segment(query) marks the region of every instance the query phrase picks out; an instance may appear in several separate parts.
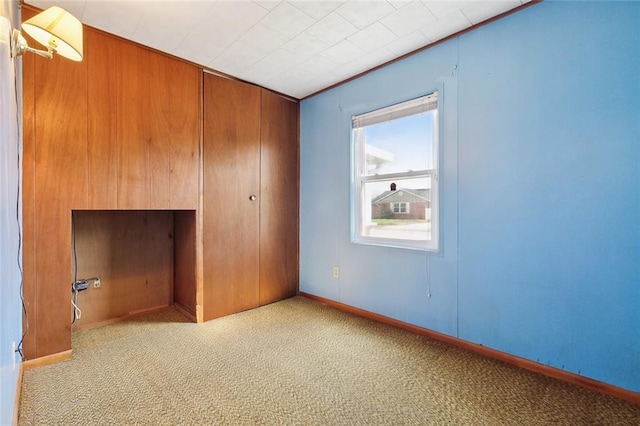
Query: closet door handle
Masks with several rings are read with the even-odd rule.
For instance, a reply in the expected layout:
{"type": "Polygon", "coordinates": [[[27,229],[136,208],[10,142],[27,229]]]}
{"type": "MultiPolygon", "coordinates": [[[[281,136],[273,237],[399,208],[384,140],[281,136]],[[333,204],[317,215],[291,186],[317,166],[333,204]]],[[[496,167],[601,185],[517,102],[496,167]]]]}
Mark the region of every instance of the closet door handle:
{"type": "Polygon", "coordinates": [[[252,195],[248,198],[252,201],[256,201],[257,200],[257,196],[256,195],[252,195]]]}

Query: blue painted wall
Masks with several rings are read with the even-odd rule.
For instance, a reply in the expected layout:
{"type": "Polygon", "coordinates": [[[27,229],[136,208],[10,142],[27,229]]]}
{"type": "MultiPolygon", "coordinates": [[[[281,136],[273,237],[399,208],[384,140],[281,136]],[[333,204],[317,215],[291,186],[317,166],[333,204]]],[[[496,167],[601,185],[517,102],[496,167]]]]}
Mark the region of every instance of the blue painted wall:
{"type": "Polygon", "coordinates": [[[640,94],[640,2],[543,2],[306,100],[301,103],[301,167],[300,266],[301,290],[625,388],[640,393],[640,94]],[[436,255],[399,249],[354,245],[349,241],[350,175],[350,116],[428,92],[442,84],[445,113],[442,182],[443,251],[436,255]],[[332,266],[340,266],[340,279],[332,278],[332,266]]]}
{"type": "Polygon", "coordinates": [[[16,369],[13,364],[12,342],[19,343],[21,336],[21,315],[20,288],[21,277],[18,265],[19,249],[19,235],[17,190],[20,177],[18,166],[18,154],[21,148],[18,133],[19,108],[16,97],[16,86],[19,82],[14,67],[14,60],[10,58],[9,47],[10,30],[19,24],[19,13],[16,1],[2,0],[0,4],[0,425],[11,424],[13,414],[18,373],[19,357],[16,353],[16,369]]]}

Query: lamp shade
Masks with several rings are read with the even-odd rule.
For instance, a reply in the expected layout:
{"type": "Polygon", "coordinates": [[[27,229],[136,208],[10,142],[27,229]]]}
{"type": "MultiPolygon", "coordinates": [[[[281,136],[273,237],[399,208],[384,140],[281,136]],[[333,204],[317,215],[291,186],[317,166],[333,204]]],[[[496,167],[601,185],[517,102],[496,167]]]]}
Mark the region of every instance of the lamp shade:
{"type": "Polygon", "coordinates": [[[33,39],[63,56],[71,60],[78,61],[82,61],[83,53],[83,38],[82,25],[80,21],[72,15],[60,7],[53,6],[22,23],[23,30],[30,35],[33,39]]]}

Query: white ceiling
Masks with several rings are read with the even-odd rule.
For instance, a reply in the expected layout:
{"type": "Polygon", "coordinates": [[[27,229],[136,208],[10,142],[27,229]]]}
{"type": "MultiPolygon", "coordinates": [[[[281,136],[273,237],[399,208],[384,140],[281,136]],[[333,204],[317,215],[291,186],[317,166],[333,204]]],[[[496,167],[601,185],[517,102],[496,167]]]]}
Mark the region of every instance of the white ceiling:
{"type": "Polygon", "coordinates": [[[193,62],[207,68],[225,73],[299,99],[517,7],[531,0],[450,0],[446,1],[416,0],[337,0],[291,0],[285,1],[243,0],[25,0],[28,4],[44,9],[54,4],[68,10],[85,24],[193,62]]]}

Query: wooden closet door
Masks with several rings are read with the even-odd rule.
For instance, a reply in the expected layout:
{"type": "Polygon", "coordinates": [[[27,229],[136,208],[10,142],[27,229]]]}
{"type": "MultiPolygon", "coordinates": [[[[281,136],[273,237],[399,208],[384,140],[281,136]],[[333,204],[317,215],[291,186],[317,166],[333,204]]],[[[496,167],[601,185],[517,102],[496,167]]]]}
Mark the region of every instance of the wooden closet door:
{"type": "Polygon", "coordinates": [[[258,306],[259,254],[260,106],[261,88],[204,73],[204,172],[203,193],[204,281],[203,285],[204,321],[258,306]]]}
{"type": "Polygon", "coordinates": [[[298,289],[298,221],[299,215],[298,162],[298,104],[267,90],[263,89],[261,111],[261,179],[260,232],[260,305],[271,303],[295,295],[298,289]]]}

